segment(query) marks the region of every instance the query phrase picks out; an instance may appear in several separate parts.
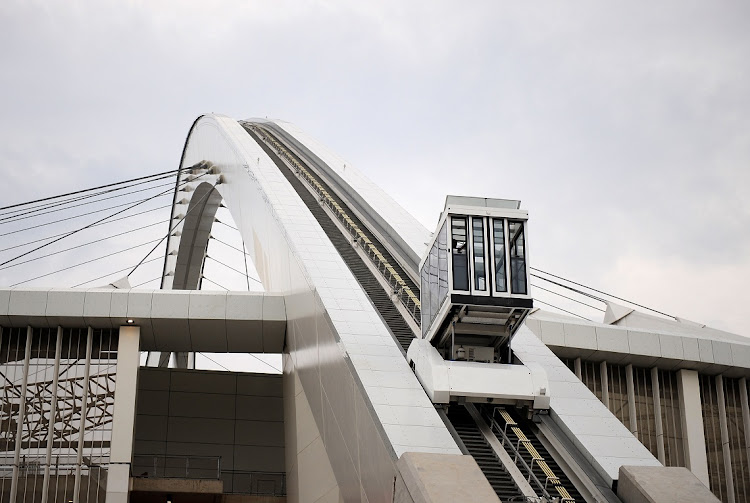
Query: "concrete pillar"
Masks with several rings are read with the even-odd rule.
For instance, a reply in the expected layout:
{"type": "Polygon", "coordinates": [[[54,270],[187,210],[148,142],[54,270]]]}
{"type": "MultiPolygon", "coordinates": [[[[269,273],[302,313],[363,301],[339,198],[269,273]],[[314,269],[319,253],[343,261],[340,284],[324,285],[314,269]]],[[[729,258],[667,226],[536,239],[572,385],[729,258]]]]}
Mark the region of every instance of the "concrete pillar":
{"type": "Polygon", "coordinates": [[[26,399],[31,350],[31,346],[33,331],[30,325],[27,330],[25,349],[25,355],[22,379],[22,383],[19,412],[17,419],[16,443],[14,453],[14,460],[12,470],[12,475],[9,501],[13,502],[17,501],[19,471],[20,453],[22,441],[23,425],[25,420],[26,406],[26,399]]]}
{"type": "Polygon", "coordinates": [[[577,378],[582,381],[582,365],[581,358],[579,357],[574,360],[574,372],[577,378]]]}
{"type": "Polygon", "coordinates": [[[606,361],[602,361],[600,365],[601,382],[602,392],[602,401],[607,408],[610,409],[608,378],[607,363],[606,361]]]}
{"type": "Polygon", "coordinates": [[[115,395],[109,470],[108,468],[106,499],[107,503],[127,503],[129,498],[129,482],[133,448],[136,407],[137,382],[139,363],[139,350],[140,328],[132,326],[122,326],[119,331],[118,353],[117,358],[115,395]]]}
{"type": "Polygon", "coordinates": [[[86,423],[88,398],[90,371],[90,364],[93,340],[93,329],[89,326],[87,334],[83,387],[81,399],[80,418],[78,434],[77,458],[74,485],[73,503],[79,503],[82,465],[83,459],[83,450],[86,427],[86,423]]]}
{"type": "Polygon", "coordinates": [[[680,414],[684,445],[686,467],[702,482],[708,487],[710,487],[702,413],[698,372],[684,369],[677,372],[677,378],[680,414]]]}
{"type": "Polygon", "coordinates": [[[41,503],[46,503],[48,499],[50,476],[50,469],[53,443],[56,412],[60,361],[61,356],[63,328],[58,326],[57,331],[55,355],[53,370],[53,377],[52,392],[49,415],[50,419],[48,427],[48,436],[47,441],[43,485],[41,503]]]}
{"type": "Polygon", "coordinates": [[[717,390],[717,400],[719,411],[720,432],[725,473],[725,478],[727,489],[727,503],[735,503],[735,495],[730,444],[729,443],[729,437],[726,410],[726,406],[722,375],[718,375],[714,378],[717,390]]]}
{"type": "Polygon", "coordinates": [[[654,367],[651,370],[651,375],[652,393],[654,405],[655,426],[657,443],[657,457],[662,464],[665,464],[665,454],[664,435],[661,410],[659,379],[658,368],[654,367]]]}
{"type": "Polygon", "coordinates": [[[630,364],[626,366],[626,381],[628,400],[628,404],[630,424],[630,431],[637,437],[638,433],[637,420],[637,415],[635,399],[634,382],[633,366],[630,364]]]}
{"type": "Polygon", "coordinates": [[[744,377],[740,379],[740,399],[741,403],[745,438],[746,440],[746,445],[748,466],[750,466],[750,407],[748,397],[748,390],[747,381],[744,377]]]}

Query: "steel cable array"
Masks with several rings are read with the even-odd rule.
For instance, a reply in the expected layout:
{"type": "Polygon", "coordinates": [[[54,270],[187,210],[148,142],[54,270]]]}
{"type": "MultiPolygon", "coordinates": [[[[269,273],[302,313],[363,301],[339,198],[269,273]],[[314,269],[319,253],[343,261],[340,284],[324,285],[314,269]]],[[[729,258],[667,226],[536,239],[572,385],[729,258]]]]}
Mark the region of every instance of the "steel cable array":
{"type": "MultiPolygon", "coordinates": [[[[122,230],[126,220],[141,215],[156,213],[170,208],[171,204],[163,204],[135,212],[131,211],[141,206],[149,206],[150,202],[171,196],[175,189],[175,178],[180,172],[191,168],[184,168],[131,179],[35,200],[6,206],[0,208],[0,229],[3,225],[12,229],[0,234],[4,238],[0,253],[16,252],[14,256],[0,258],[0,269],[7,278],[8,268],[14,270],[11,281],[4,280],[12,286],[25,284],[145,246],[149,244],[162,242],[161,233],[154,236],[153,228],[170,219],[165,213],[157,220],[122,230]],[[65,253],[76,253],[75,257],[86,258],[73,264],[65,258],[65,267],[58,267],[43,273],[35,263],[33,273],[27,274],[24,266],[47,259],[46,263],[65,253]],[[74,220],[105,211],[109,214],[83,226],[62,232],[58,231],[74,220]],[[40,255],[41,250],[50,248],[64,240],[70,241],[75,235],[80,236],[72,246],[57,249],[40,255]],[[144,231],[155,239],[147,239],[136,245],[130,236],[144,231]],[[39,236],[40,229],[54,224],[56,232],[39,236]],[[112,244],[127,238],[126,245],[113,250],[112,244]],[[105,235],[101,233],[110,227],[101,226],[121,222],[105,235]],[[96,227],[98,232],[94,237],[84,232],[96,227]],[[85,252],[94,245],[99,253],[93,254],[85,252]],[[65,217],[45,221],[52,214],[65,217]],[[8,242],[8,236],[14,236],[16,242],[8,242]],[[91,211],[81,211],[85,207],[94,207],[91,211]]],[[[78,283],[74,286],[81,286],[132,269],[133,265],[78,283]]],[[[138,264],[150,263],[163,258],[162,253],[156,259],[148,260],[142,259],[138,264]]],[[[190,179],[197,180],[201,175],[190,179]]]]}
{"type": "MultiPolygon", "coordinates": [[[[0,237],[4,238],[0,254],[31,247],[9,258],[0,258],[0,271],[20,269],[24,266],[70,252],[78,251],[97,244],[101,246],[114,239],[127,237],[141,231],[146,231],[168,220],[164,218],[125,230],[115,226],[115,232],[95,237],[68,247],[37,255],[42,250],[82,232],[171,208],[171,204],[164,204],[136,212],[130,210],[175,193],[175,178],[180,172],[195,169],[190,167],[154,174],[6,206],[0,208],[0,228],[9,227],[0,237]],[[109,214],[88,224],[69,231],[57,232],[44,236],[35,236],[12,244],[6,240],[11,236],[18,236],[50,226],[59,227],[74,220],[105,212],[109,214]],[[66,216],[46,221],[39,221],[45,216],[54,214],[66,216]],[[137,194],[143,194],[147,197],[132,199],[137,194]],[[30,255],[36,255],[25,260],[19,260],[30,255]],[[167,190],[156,191],[169,185],[167,190]],[[92,210],[80,211],[89,206],[92,210]]],[[[544,270],[531,267],[532,286],[537,302],[560,312],[588,320],[592,320],[592,314],[604,312],[608,301],[616,301],[674,319],[671,315],[644,305],[544,270]],[[551,301],[551,295],[563,300],[563,306],[551,301]],[[592,299],[602,306],[590,303],[592,299]]],[[[157,243],[141,260],[129,267],[123,267],[75,285],[82,286],[129,270],[128,277],[142,265],[151,263],[164,256],[148,259],[187,215],[183,215],[175,224],[170,220],[169,232],[157,238],[105,253],[74,264],[12,282],[12,286],[24,284],[151,244],[157,243]]],[[[242,254],[245,272],[213,256],[205,255],[208,259],[244,277],[250,290],[250,281],[261,283],[247,272],[247,251],[210,235],[210,241],[217,241],[224,246],[242,254]]],[[[206,172],[182,181],[180,186],[206,176],[206,172]]],[[[237,227],[218,219],[214,220],[229,229],[237,231],[237,227]]],[[[201,274],[201,278],[223,289],[223,285],[201,274]]],[[[156,281],[161,276],[145,281],[140,281],[137,286],[156,281]]]]}

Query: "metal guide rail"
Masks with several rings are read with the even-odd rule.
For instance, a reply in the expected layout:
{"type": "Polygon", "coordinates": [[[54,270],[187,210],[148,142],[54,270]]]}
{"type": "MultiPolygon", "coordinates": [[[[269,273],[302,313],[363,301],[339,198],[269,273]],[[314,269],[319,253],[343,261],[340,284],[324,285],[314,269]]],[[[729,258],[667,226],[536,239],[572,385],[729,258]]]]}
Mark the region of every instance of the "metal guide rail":
{"type": "Polygon", "coordinates": [[[536,484],[546,498],[551,498],[547,488],[550,484],[563,502],[573,503],[575,501],[547,463],[508,412],[500,408],[495,408],[491,418],[491,429],[501,437],[501,445],[509,447],[514,457],[514,462],[528,473],[528,481],[536,484]],[[546,481],[542,484],[533,472],[534,463],[542,470],[546,481]],[[531,457],[531,464],[527,464],[519,452],[522,446],[531,457]],[[517,440],[514,446],[507,433],[509,427],[517,440]],[[504,427],[500,426],[495,416],[499,414],[504,423],[504,427]]]}
{"type": "Polygon", "coordinates": [[[287,148],[266,132],[264,128],[251,124],[247,124],[264,142],[275,150],[277,155],[293,167],[297,175],[306,181],[313,189],[320,199],[320,201],[328,207],[349,232],[352,238],[359,245],[387,282],[417,324],[421,322],[421,305],[418,292],[414,292],[373,242],[352,219],[345,210],[318,181],[315,176],[292,155],[287,148]]]}

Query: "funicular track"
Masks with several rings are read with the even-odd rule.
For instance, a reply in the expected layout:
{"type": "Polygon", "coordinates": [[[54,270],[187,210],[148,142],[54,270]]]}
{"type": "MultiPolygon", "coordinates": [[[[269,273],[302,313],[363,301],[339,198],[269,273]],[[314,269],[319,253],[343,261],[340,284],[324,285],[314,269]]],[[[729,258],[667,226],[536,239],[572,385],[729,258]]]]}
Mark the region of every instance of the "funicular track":
{"type": "MultiPolygon", "coordinates": [[[[321,205],[318,199],[305,187],[304,183],[284,162],[273,148],[267,144],[257,131],[251,125],[243,124],[244,128],[258,143],[274,162],[301,198],[323,229],[388,326],[393,335],[405,352],[414,337],[414,333],[391,298],[391,292],[386,291],[368,266],[354,248],[351,238],[344,235],[321,205]]],[[[308,176],[312,176],[369,240],[369,244],[374,247],[395,272],[397,277],[418,297],[420,291],[385,248],[351,211],[347,211],[348,207],[328,186],[318,175],[307,170],[308,176]]],[[[263,135],[278,142],[271,132],[256,126],[263,135]]],[[[288,149],[285,153],[303,165],[304,161],[288,149]]],[[[415,310],[418,319],[419,307],[417,303],[415,310]]],[[[284,148],[278,143],[275,148],[284,148]]]]}
{"type": "Polygon", "coordinates": [[[475,460],[502,502],[522,499],[522,495],[505,466],[501,463],[485,439],[476,423],[463,405],[455,405],[450,407],[447,416],[456,432],[461,439],[468,452],[475,460]]]}
{"type": "Polygon", "coordinates": [[[521,463],[530,468],[533,475],[536,479],[552,497],[558,498],[562,501],[574,501],[581,502],[585,500],[571,481],[565,475],[561,468],[548,451],[538,437],[535,426],[532,421],[523,417],[512,407],[493,407],[487,405],[479,408],[482,416],[497,437],[512,457],[517,456],[523,459],[521,463]]]}
{"type": "MultiPolygon", "coordinates": [[[[389,329],[405,352],[415,335],[391,296],[395,294],[408,309],[418,326],[420,322],[419,288],[377,238],[307,162],[281,142],[274,132],[260,125],[242,122],[242,126],[270,157],[304,202],[331,241],[386,323],[389,329]],[[354,247],[355,243],[363,248],[393,289],[388,292],[354,247]],[[351,235],[345,235],[322,205],[328,206],[351,235]]],[[[506,411],[508,418],[513,418],[508,443],[517,443],[517,457],[524,458],[516,464],[526,463],[550,496],[560,501],[585,501],[536,436],[528,421],[523,420],[509,407],[483,407],[482,412],[488,424],[494,423],[494,430],[502,444],[503,438],[495,429],[507,427],[495,412],[506,411]],[[515,427],[523,438],[515,438],[515,427]]],[[[448,418],[467,449],[477,462],[501,501],[521,501],[523,498],[508,472],[486,442],[474,420],[462,405],[450,405],[448,418]]],[[[513,449],[508,446],[506,450],[513,459],[513,449]]]]}

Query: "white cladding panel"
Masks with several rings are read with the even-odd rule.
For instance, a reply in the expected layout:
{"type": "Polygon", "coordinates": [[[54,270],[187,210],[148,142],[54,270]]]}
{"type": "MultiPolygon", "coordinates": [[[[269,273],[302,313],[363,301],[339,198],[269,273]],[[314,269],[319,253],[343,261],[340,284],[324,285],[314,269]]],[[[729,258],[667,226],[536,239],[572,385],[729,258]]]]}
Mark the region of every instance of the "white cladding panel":
{"type": "Polygon", "coordinates": [[[523,325],[516,334],[513,341],[515,355],[525,364],[534,363],[541,365],[546,371],[549,381],[550,415],[592,465],[609,484],[618,479],[619,466],[627,465],[662,466],[659,462],[579,379],[575,375],[527,326],[523,325]]]}

